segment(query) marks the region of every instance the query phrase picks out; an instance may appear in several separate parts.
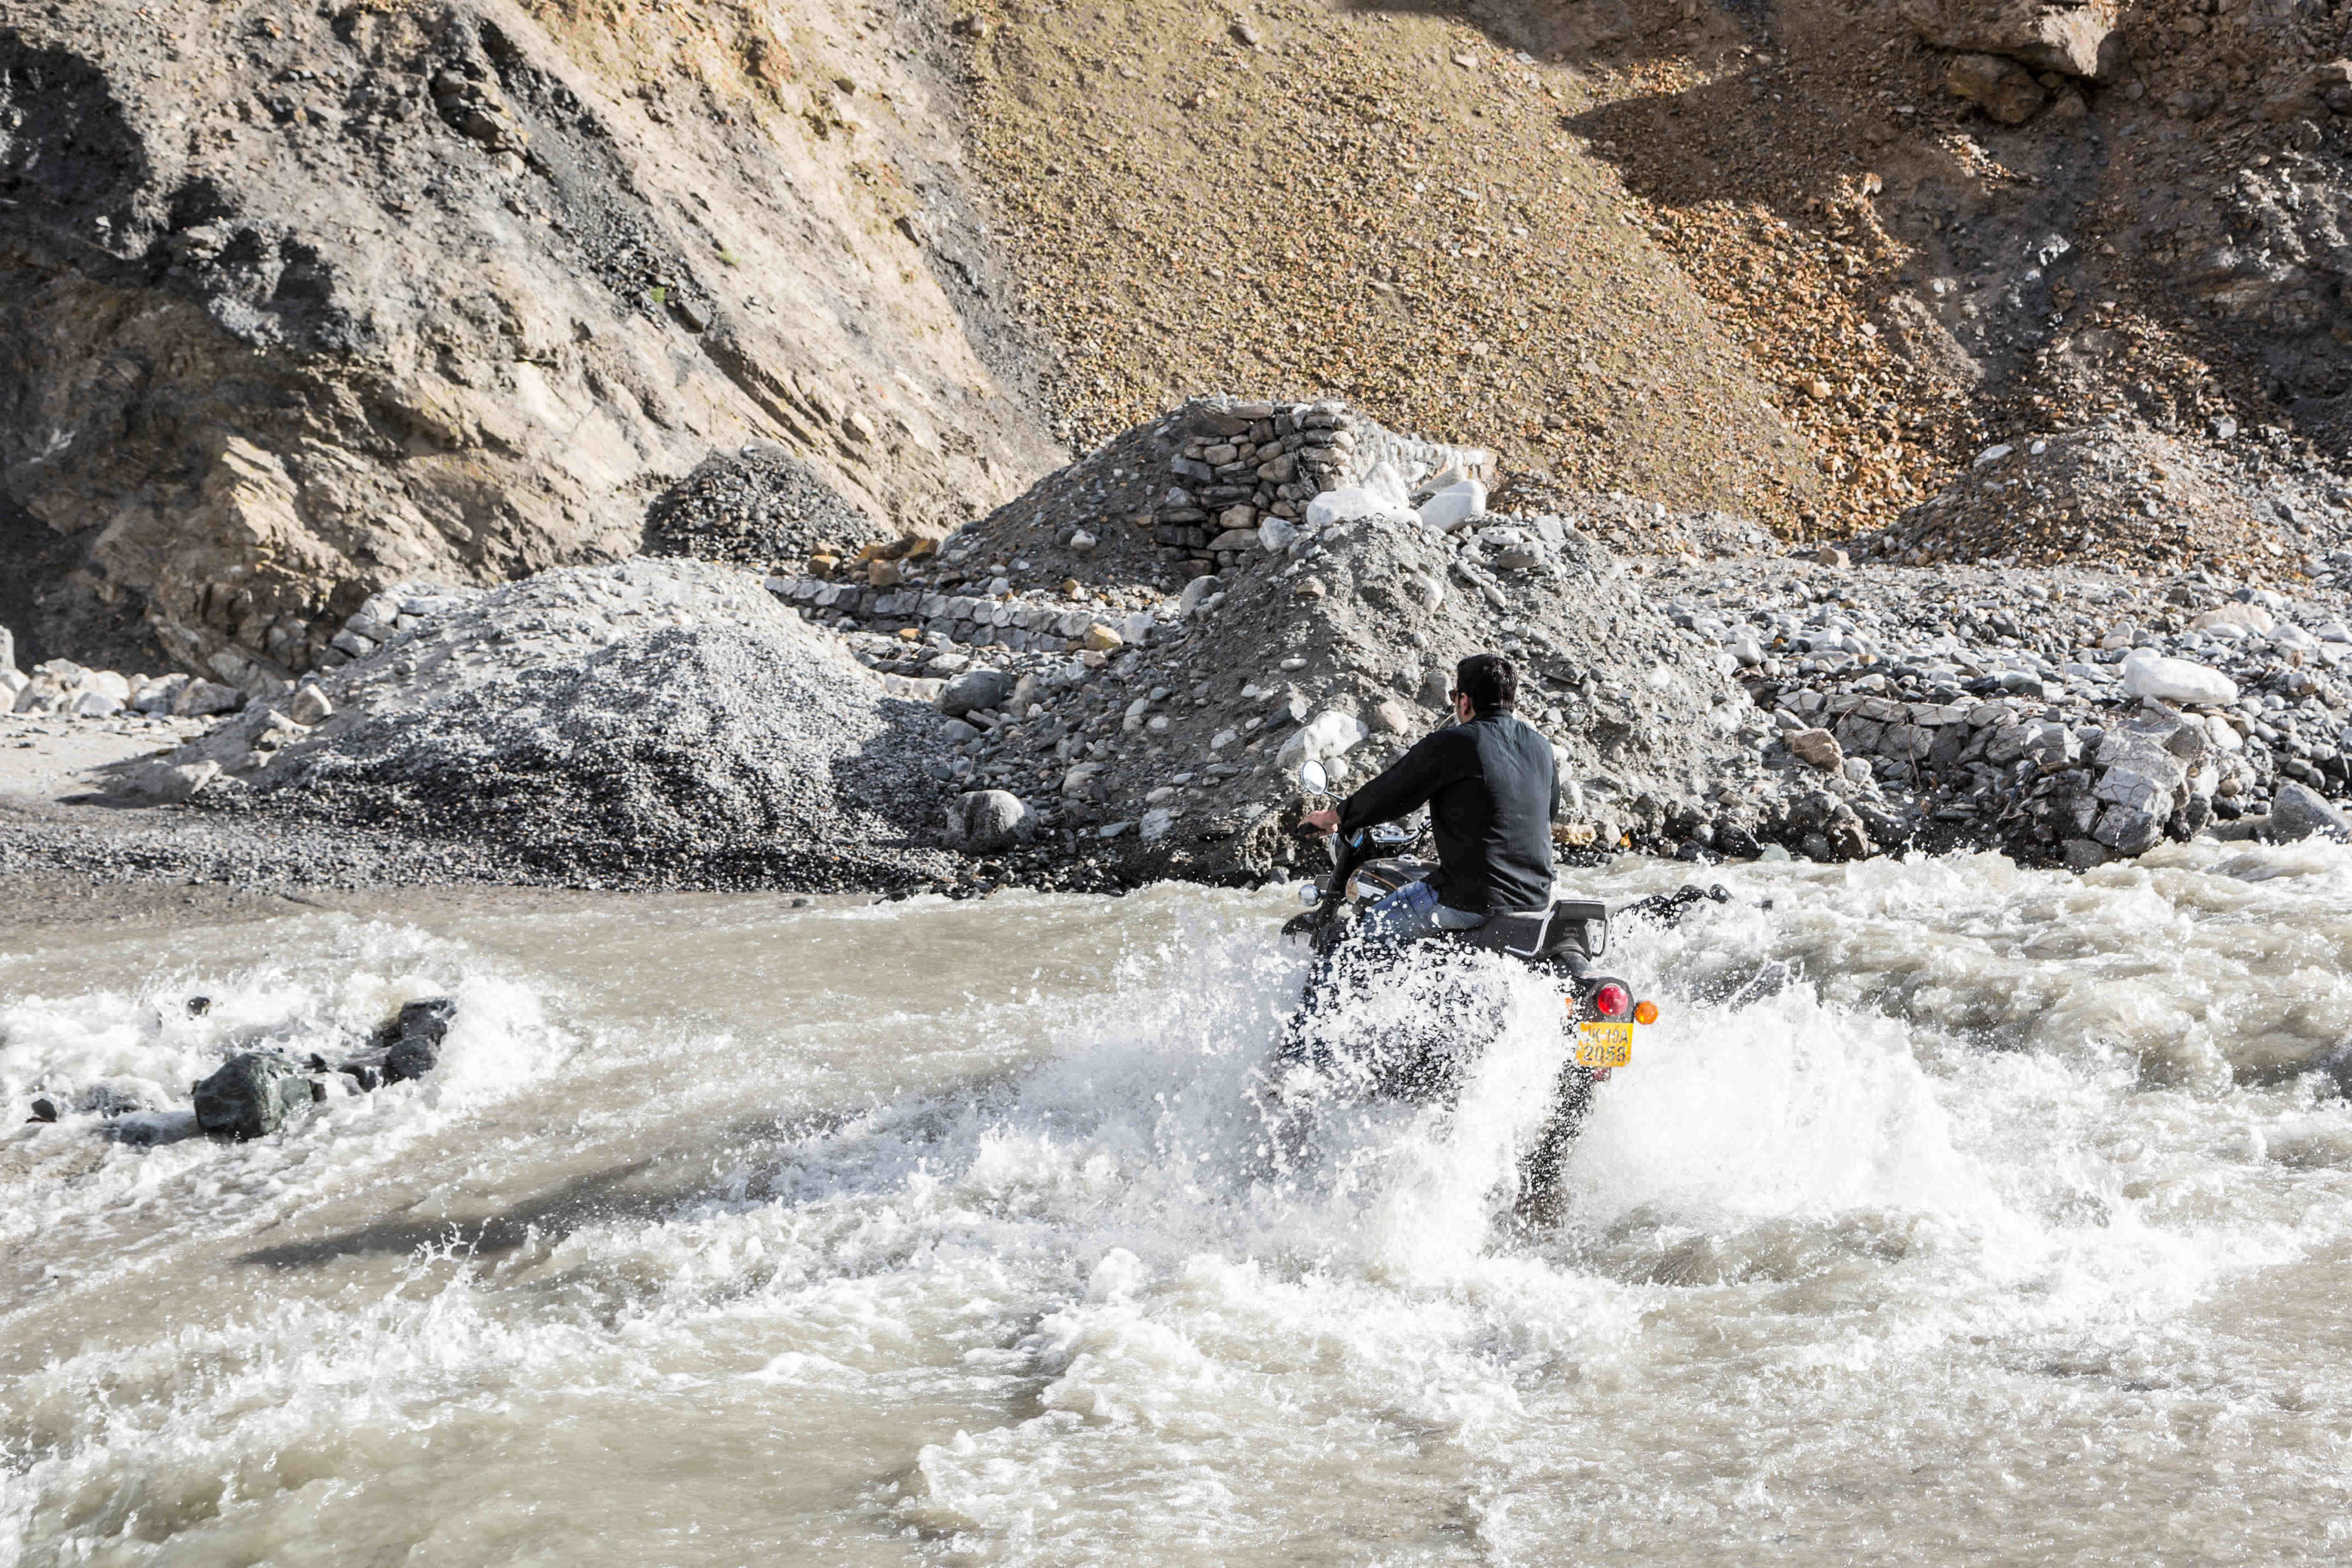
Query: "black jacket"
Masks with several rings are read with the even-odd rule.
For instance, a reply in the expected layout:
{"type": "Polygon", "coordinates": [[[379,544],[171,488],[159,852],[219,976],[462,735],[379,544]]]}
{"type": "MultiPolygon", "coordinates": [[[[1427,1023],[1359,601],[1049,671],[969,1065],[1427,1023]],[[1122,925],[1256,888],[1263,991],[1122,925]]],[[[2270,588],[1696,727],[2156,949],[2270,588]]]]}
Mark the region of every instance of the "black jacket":
{"type": "Polygon", "coordinates": [[[1443,905],[1478,914],[1548,908],[1553,877],[1550,825],[1559,809],[1559,787],[1551,746],[1533,727],[1509,714],[1495,712],[1437,731],[1416,744],[1397,763],[1349,797],[1340,813],[1343,835],[1402,816],[1427,803],[1440,863],[1436,885],[1443,905]]]}

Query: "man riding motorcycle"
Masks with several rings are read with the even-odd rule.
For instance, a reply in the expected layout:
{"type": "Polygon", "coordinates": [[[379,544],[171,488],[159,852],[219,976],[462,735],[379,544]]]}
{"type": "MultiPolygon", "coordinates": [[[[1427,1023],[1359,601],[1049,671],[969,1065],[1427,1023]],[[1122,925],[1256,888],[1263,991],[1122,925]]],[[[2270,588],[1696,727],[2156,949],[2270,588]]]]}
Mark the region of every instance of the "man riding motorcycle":
{"type": "Polygon", "coordinates": [[[1486,1035],[1484,1026],[1446,1007],[1440,978],[1419,1023],[1372,1025],[1346,1021],[1345,994],[1379,984],[1395,947],[1430,938],[1520,961],[1561,985],[1571,1048],[1553,1088],[1550,1114],[1521,1161],[1519,1205],[1526,1213],[1547,1203],[1596,1084],[1630,1060],[1633,1027],[1658,1016],[1622,982],[1593,969],[1607,946],[1608,911],[1597,902],[1553,900],[1552,825],[1561,799],[1555,756],[1547,739],[1514,714],[1517,672],[1507,658],[1481,653],[1460,661],[1451,694],[1454,718],[1336,808],[1304,813],[1301,831],[1340,835],[1329,882],[1308,892],[1317,905],[1284,928],[1312,938],[1318,957],[1277,1054],[1276,1094],[1285,1148],[1303,1142],[1316,1079],[1335,1074],[1375,1094],[1420,1100],[1450,1099],[1486,1035]],[[1370,831],[1427,805],[1439,865],[1412,881],[1417,863],[1391,847],[1411,834],[1382,841],[1370,831]],[[1362,900],[1352,926],[1339,919],[1352,899],[1362,900]]]}
{"type": "Polygon", "coordinates": [[[1401,943],[1440,933],[1478,930],[1499,913],[1549,909],[1554,879],[1551,825],[1558,813],[1560,795],[1554,753],[1545,737],[1513,713],[1518,679],[1513,663],[1499,655],[1483,652],[1460,660],[1451,696],[1457,721],[1425,737],[1391,767],[1350,795],[1340,807],[1307,813],[1300,826],[1318,833],[1354,836],[1428,805],[1439,867],[1434,875],[1390,894],[1365,911],[1365,931],[1401,943]]]}

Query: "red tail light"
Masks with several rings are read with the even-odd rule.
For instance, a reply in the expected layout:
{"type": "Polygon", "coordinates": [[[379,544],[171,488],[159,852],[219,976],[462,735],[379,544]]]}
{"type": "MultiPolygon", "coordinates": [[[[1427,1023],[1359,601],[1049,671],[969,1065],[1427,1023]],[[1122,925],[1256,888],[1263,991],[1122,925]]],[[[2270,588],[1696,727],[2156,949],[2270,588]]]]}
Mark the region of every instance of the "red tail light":
{"type": "Polygon", "coordinates": [[[1594,1009],[1603,1019],[1613,1020],[1625,1017],[1632,1012],[1633,999],[1625,987],[1613,982],[1600,986],[1591,999],[1594,1009]]]}

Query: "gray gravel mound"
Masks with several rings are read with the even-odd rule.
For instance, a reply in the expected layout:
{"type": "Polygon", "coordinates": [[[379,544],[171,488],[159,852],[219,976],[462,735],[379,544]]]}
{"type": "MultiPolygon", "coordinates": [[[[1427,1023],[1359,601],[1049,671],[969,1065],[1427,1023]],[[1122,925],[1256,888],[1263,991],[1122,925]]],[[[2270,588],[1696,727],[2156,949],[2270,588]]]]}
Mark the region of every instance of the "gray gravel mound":
{"type": "Polygon", "coordinates": [[[804,558],[818,552],[848,552],[868,541],[887,536],[890,531],[858,510],[808,465],[774,446],[749,446],[711,457],[656,499],[648,510],[644,547],[648,554],[761,564],[804,558]]]}
{"type": "Polygon", "coordinates": [[[722,565],[639,559],[613,566],[558,570],[488,594],[409,590],[417,624],[318,684],[330,715],[295,700],[241,716],[181,752],[181,762],[215,761],[247,786],[221,792],[253,807],[449,841],[495,845],[516,864],[547,876],[640,885],[888,888],[927,881],[950,860],[929,845],[941,816],[945,756],[931,710],[899,697],[761,588],[758,577],[722,565]]]}

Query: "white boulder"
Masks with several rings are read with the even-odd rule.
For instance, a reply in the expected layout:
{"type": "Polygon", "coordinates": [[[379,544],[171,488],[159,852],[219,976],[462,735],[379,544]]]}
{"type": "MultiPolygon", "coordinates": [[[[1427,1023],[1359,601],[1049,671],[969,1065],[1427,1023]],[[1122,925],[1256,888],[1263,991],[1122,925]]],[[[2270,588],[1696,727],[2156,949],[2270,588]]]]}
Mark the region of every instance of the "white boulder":
{"type": "Polygon", "coordinates": [[[2142,699],[2175,703],[2231,704],[2237,700],[2238,689],[2234,681],[2219,671],[2189,660],[2163,657],[2141,648],[2127,656],[2122,667],[2122,686],[2126,694],[2142,699]]]}
{"type": "Polygon", "coordinates": [[[1319,494],[1308,501],[1305,520],[1308,529],[1318,529],[1337,523],[1371,518],[1404,521],[1412,518],[1412,511],[1360,486],[1345,486],[1319,494]]]}
{"type": "Polygon", "coordinates": [[[1383,459],[1367,471],[1360,481],[1360,488],[1389,512],[1403,512],[1412,510],[1407,482],[1392,463],[1383,459]]]}
{"type": "Polygon", "coordinates": [[[1454,531],[1485,515],[1486,509],[1486,487],[1475,479],[1463,479],[1436,490],[1420,507],[1418,514],[1422,522],[1432,530],[1443,532],[1454,531]]]}
{"type": "Polygon", "coordinates": [[[1286,771],[1295,768],[1308,760],[1322,760],[1339,756],[1363,740],[1369,732],[1368,726],[1354,715],[1336,710],[1327,710],[1312,718],[1285,742],[1276,755],[1277,766],[1286,771]]]}
{"type": "Polygon", "coordinates": [[[2235,626],[2255,633],[2267,634],[2273,630],[2276,623],[2270,612],[2259,604],[2230,602],[2201,613],[2189,621],[2189,629],[2201,631],[2221,627],[2235,626]]]}

